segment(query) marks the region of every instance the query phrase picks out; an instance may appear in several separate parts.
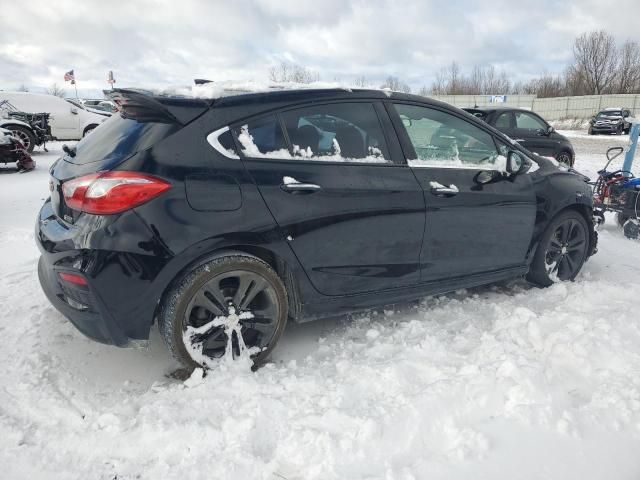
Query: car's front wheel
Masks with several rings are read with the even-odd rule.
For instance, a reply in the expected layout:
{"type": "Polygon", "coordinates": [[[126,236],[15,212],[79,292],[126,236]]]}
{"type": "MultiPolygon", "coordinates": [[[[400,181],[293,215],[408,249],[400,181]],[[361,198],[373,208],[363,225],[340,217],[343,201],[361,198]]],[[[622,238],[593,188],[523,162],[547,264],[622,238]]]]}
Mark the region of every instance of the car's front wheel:
{"type": "Polygon", "coordinates": [[[568,151],[561,151],[561,152],[557,154],[556,159],[559,163],[566,165],[568,167],[572,167],[573,165],[573,155],[568,151]]]}
{"type": "Polygon", "coordinates": [[[284,330],[288,315],[287,294],[283,283],[275,271],[266,263],[256,257],[244,254],[229,254],[214,258],[190,271],[167,294],[161,306],[158,322],[161,333],[173,356],[191,370],[196,367],[211,367],[223,357],[234,358],[243,355],[250,356],[255,367],[264,362],[272,351],[284,330]]]}
{"type": "Polygon", "coordinates": [[[579,212],[569,210],[562,213],[552,220],[543,233],[526,279],[539,286],[546,287],[558,281],[574,280],[580,271],[587,258],[590,239],[589,228],[585,219],[579,212]]]}

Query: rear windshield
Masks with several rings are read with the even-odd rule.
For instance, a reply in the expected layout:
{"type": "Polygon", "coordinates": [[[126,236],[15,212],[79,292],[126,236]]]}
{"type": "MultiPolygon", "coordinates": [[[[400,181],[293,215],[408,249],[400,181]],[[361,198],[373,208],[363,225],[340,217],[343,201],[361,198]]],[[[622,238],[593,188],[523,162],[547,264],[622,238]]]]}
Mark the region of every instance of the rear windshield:
{"type": "Polygon", "coordinates": [[[80,141],[76,147],[76,153],[74,157],[67,156],[66,160],[75,164],[84,164],[96,162],[103,162],[107,164],[113,161],[121,160],[139,151],[147,149],[159,141],[167,137],[179,129],[179,125],[167,123],[147,122],[140,122],[134,119],[124,118],[120,114],[115,114],[80,141]]]}

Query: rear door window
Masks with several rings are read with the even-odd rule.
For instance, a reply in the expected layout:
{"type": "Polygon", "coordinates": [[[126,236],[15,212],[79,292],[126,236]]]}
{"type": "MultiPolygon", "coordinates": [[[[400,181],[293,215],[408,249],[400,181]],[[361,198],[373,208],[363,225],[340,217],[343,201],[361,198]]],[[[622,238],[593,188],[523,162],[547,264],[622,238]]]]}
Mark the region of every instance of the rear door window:
{"type": "Polygon", "coordinates": [[[382,127],[373,104],[369,103],[336,103],[332,104],[309,106],[290,110],[280,113],[280,118],[286,131],[286,141],[278,117],[272,115],[244,123],[234,129],[242,152],[246,157],[261,158],[273,158],[299,160],[369,163],[391,163],[390,157],[382,127]]]}

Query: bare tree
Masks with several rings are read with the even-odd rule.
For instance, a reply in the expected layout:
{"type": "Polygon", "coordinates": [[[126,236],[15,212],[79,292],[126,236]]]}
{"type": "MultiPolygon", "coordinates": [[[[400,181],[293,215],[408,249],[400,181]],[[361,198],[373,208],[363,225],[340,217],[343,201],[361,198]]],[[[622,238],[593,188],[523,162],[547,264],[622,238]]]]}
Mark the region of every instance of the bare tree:
{"type": "Polygon", "coordinates": [[[596,94],[606,93],[611,89],[613,81],[616,75],[616,69],[618,61],[618,54],[613,36],[604,31],[596,31],[580,35],[575,41],[574,46],[575,65],[576,71],[581,72],[584,77],[584,81],[588,89],[589,93],[596,94]]]}
{"type": "Polygon", "coordinates": [[[427,87],[423,85],[419,90],[417,93],[417,94],[421,96],[425,96],[425,97],[430,95],[430,91],[427,87]]]}
{"type": "Polygon", "coordinates": [[[305,84],[314,82],[319,80],[319,75],[318,73],[300,65],[286,62],[281,62],[279,65],[271,67],[269,70],[269,80],[278,83],[286,82],[305,83],[305,84]]]}
{"type": "Polygon", "coordinates": [[[63,99],[66,93],[66,92],[63,88],[58,86],[57,83],[53,83],[46,91],[47,94],[57,96],[63,99]]]}
{"type": "Polygon", "coordinates": [[[364,75],[360,75],[362,76],[357,77],[354,82],[354,86],[360,87],[363,88],[368,86],[369,85],[365,76],[364,75]]]}
{"type": "Polygon", "coordinates": [[[397,77],[395,76],[388,76],[385,81],[379,88],[387,88],[393,91],[407,93],[411,93],[411,89],[409,85],[397,77]]]}
{"type": "Polygon", "coordinates": [[[622,46],[619,52],[619,57],[618,74],[616,80],[617,93],[635,93],[640,92],[640,43],[633,41],[627,41],[622,46]]]}

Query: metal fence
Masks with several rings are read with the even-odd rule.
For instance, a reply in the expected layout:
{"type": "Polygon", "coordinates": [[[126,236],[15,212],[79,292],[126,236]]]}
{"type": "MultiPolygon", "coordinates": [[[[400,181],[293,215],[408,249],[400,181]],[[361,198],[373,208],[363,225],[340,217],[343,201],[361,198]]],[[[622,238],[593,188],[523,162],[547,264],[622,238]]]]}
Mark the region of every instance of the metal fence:
{"type": "Polygon", "coordinates": [[[534,95],[446,95],[431,97],[451,104],[461,108],[479,106],[507,106],[525,108],[532,110],[547,120],[576,119],[587,119],[606,107],[620,107],[629,108],[636,117],[640,117],[640,94],[620,94],[618,95],[598,95],[544,98],[538,98],[534,95]]]}

